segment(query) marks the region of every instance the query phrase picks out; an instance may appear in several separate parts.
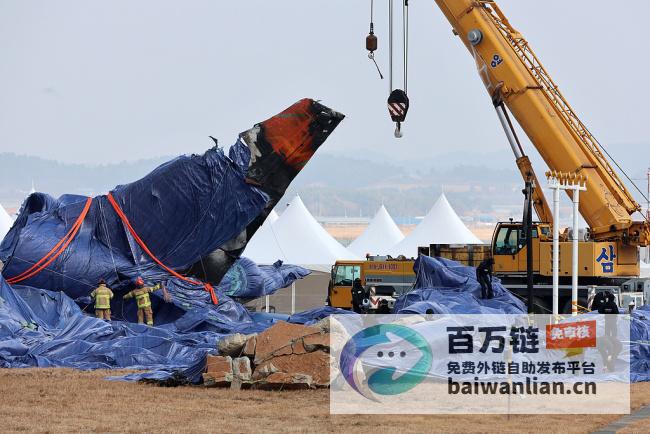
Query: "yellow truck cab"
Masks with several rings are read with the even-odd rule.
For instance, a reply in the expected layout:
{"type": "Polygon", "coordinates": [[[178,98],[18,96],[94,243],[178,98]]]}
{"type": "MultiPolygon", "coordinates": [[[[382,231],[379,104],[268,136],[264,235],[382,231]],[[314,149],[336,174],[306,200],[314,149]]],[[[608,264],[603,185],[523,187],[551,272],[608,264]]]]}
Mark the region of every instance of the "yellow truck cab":
{"type": "Polygon", "coordinates": [[[395,259],[388,256],[368,256],[366,261],[338,261],[333,265],[329,284],[327,304],[333,307],[345,309],[352,309],[352,289],[354,281],[358,278],[367,295],[367,299],[364,307],[364,311],[371,312],[378,311],[382,306],[390,309],[394,304],[395,299],[412,288],[415,278],[413,268],[414,260],[402,258],[395,259]]]}

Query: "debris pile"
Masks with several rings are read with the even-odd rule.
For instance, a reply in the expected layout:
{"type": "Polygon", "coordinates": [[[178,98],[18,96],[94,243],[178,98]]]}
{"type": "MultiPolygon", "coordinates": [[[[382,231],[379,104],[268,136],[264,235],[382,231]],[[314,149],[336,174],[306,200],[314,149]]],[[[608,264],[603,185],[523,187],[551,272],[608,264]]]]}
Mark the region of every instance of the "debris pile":
{"type": "Polygon", "coordinates": [[[293,324],[281,321],[261,333],[249,335],[235,334],[220,341],[218,347],[220,355],[207,357],[206,371],[203,375],[204,385],[210,387],[224,387],[228,386],[232,389],[248,388],[285,389],[328,387],[329,381],[330,357],[329,353],[330,345],[329,320],[325,319],[313,325],[293,324]]]}

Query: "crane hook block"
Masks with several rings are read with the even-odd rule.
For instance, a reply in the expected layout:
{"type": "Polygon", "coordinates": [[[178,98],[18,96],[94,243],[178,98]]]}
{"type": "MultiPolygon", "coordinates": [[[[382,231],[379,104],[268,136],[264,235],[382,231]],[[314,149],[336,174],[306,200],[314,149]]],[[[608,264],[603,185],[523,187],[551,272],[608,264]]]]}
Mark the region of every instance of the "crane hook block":
{"type": "Polygon", "coordinates": [[[387,101],[389,113],[392,121],[398,123],[404,122],[409,108],[409,99],[407,95],[403,90],[399,89],[395,89],[390,94],[387,101]]]}

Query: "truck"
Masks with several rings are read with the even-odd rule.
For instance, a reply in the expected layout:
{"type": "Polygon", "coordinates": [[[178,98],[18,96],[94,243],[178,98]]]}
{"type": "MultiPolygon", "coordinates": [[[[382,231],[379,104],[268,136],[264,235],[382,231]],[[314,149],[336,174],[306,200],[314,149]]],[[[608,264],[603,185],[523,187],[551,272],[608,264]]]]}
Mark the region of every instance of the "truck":
{"type": "Polygon", "coordinates": [[[344,309],[353,309],[369,313],[389,313],[392,308],[397,297],[409,291],[413,286],[416,277],[413,268],[414,260],[403,257],[393,258],[386,256],[372,256],[368,255],[365,261],[359,260],[353,260],[349,261],[339,260],[332,266],[326,305],[344,309]],[[364,288],[364,295],[358,306],[353,306],[352,289],[356,279],[359,279],[359,284],[364,288]]]}

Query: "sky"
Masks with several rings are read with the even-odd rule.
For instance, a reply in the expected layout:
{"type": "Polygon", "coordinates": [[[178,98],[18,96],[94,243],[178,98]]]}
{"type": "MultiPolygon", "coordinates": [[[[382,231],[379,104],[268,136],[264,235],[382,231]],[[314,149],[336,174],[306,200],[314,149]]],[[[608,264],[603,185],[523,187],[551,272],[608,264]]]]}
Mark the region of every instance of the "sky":
{"type": "MultiPolygon", "coordinates": [[[[366,53],[364,43],[369,21],[369,0],[248,0],[226,1],[200,0],[113,0],[109,2],[82,0],[31,1],[0,0],[0,150],[66,161],[96,164],[203,151],[211,146],[210,134],[226,145],[233,143],[238,133],[276,113],[301,97],[313,97],[348,116],[325,145],[326,152],[362,157],[373,154],[410,159],[427,159],[448,151],[481,152],[503,149],[507,144],[488,97],[476,73],[473,61],[432,0],[411,0],[409,86],[411,105],[402,140],[395,139],[385,104],[388,93],[388,80],[380,80],[366,53]]],[[[614,155],[624,154],[628,144],[650,143],[647,29],[650,1],[628,0],[614,4],[605,0],[499,0],[500,5],[514,27],[524,34],[581,118],[614,155]]],[[[376,57],[387,74],[387,0],[376,0],[375,24],[380,47],[376,57]]]]}

